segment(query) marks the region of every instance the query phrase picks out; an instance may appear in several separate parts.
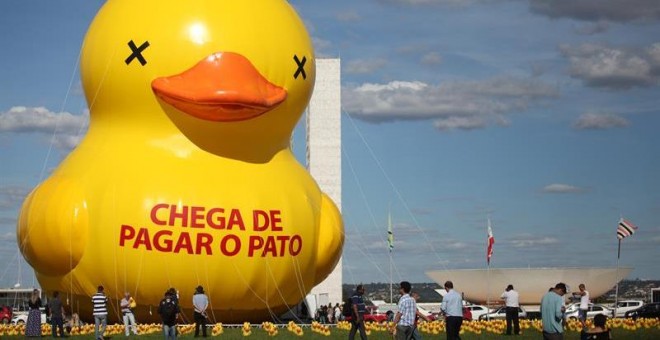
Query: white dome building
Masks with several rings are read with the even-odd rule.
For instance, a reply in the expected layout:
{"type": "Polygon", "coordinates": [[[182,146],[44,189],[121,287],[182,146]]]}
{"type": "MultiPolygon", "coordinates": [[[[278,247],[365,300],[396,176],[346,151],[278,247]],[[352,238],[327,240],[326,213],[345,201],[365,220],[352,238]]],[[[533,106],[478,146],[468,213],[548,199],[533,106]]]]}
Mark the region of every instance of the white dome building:
{"type": "Polygon", "coordinates": [[[539,304],[542,297],[547,291],[557,283],[562,282],[568,286],[569,292],[578,290],[578,284],[584,283],[591,299],[597,298],[611,289],[621,280],[627,277],[633,269],[632,267],[606,268],[584,267],[580,268],[506,268],[447,270],[427,271],[426,275],[442,286],[446,280],[452,281],[456,291],[463,293],[465,300],[475,303],[493,302],[498,300],[507,285],[512,284],[519,294],[520,304],[525,305],[532,305],[539,304]]]}

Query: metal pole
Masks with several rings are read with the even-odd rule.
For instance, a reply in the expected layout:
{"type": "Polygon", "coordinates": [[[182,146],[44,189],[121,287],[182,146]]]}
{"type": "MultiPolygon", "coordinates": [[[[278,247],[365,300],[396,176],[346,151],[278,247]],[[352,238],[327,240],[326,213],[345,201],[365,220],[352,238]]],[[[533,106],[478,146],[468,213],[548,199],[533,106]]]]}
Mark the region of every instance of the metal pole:
{"type": "Polygon", "coordinates": [[[490,318],[490,281],[489,276],[490,268],[490,264],[488,261],[487,270],[487,313],[487,320],[491,319],[490,318]]]}
{"type": "Polygon", "coordinates": [[[389,254],[390,264],[390,279],[389,277],[390,285],[390,303],[393,303],[393,292],[392,273],[392,253],[391,250],[389,254]]]}
{"type": "Polygon", "coordinates": [[[621,239],[618,239],[618,252],[617,259],[616,274],[617,284],[616,282],[615,294],[614,313],[613,317],[616,317],[617,308],[618,302],[618,298],[619,280],[620,282],[619,275],[619,267],[620,257],[621,243],[621,239]]]}

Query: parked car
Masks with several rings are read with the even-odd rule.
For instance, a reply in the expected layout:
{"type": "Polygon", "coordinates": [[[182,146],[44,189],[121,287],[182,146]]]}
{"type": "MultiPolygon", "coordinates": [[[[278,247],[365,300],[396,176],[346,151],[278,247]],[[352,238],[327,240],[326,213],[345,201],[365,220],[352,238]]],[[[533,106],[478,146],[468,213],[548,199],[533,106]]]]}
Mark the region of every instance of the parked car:
{"type": "MultiPolygon", "coordinates": [[[[603,314],[609,317],[613,317],[613,310],[610,309],[602,305],[590,303],[587,312],[587,318],[589,319],[593,318],[596,314],[603,314]]],[[[565,317],[567,319],[577,319],[578,317],[580,303],[573,303],[568,306],[566,310],[565,317]]]]}
{"type": "Polygon", "coordinates": [[[435,314],[432,310],[427,310],[426,308],[422,307],[419,305],[417,305],[417,308],[419,312],[427,318],[432,321],[436,320],[437,318],[435,314]]]}
{"type": "MultiPolygon", "coordinates": [[[[378,308],[374,306],[366,306],[366,311],[364,315],[364,322],[371,322],[382,323],[380,322],[391,320],[393,313],[392,311],[388,311],[384,313],[379,312],[378,308]]],[[[344,319],[349,322],[352,318],[352,316],[348,316],[344,319]]]]}
{"type": "Polygon", "coordinates": [[[466,308],[468,308],[471,314],[472,319],[477,320],[479,320],[480,316],[486,314],[490,312],[492,312],[492,310],[485,306],[481,305],[467,305],[466,308]]]}
{"type": "Polygon", "coordinates": [[[618,301],[615,311],[616,314],[615,317],[624,317],[626,312],[636,309],[643,306],[643,302],[639,300],[626,300],[622,301],[618,301]]]}
{"type": "MultiPolygon", "coordinates": [[[[470,310],[467,306],[463,306],[462,309],[463,316],[463,320],[468,321],[470,321],[474,319],[472,314],[470,310]]],[[[432,315],[428,315],[429,319],[434,320],[443,320],[445,319],[445,315],[441,312],[434,312],[430,314],[432,315]]]]}
{"type": "Polygon", "coordinates": [[[463,320],[468,321],[472,321],[473,319],[473,315],[471,311],[468,306],[463,306],[462,310],[463,314],[463,320]]]}
{"type": "Polygon", "coordinates": [[[3,324],[8,324],[12,318],[12,310],[10,307],[6,306],[2,306],[1,308],[0,306],[0,322],[3,324]]]}
{"type": "MultiPolygon", "coordinates": [[[[506,307],[502,307],[493,312],[484,314],[479,317],[479,320],[498,319],[505,320],[506,318],[506,307]]],[[[524,319],[527,318],[527,314],[524,308],[520,307],[518,307],[518,315],[520,319],[524,319]]]]}
{"type": "MultiPolygon", "coordinates": [[[[11,322],[11,324],[18,325],[27,323],[28,314],[24,312],[23,312],[16,314],[12,317],[11,322]]],[[[44,307],[41,308],[41,323],[43,324],[48,322],[48,319],[44,307]]]]}
{"type": "Polygon", "coordinates": [[[642,306],[642,307],[626,312],[625,315],[626,318],[631,318],[635,319],[640,318],[660,318],[660,303],[656,302],[657,303],[650,303],[642,306]]]}

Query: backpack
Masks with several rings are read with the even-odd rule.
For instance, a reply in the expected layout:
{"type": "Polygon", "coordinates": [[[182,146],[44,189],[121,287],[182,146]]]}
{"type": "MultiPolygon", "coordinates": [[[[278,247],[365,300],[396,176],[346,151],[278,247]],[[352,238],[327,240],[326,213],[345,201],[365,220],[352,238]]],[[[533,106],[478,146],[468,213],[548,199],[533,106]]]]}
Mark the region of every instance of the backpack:
{"type": "Polygon", "coordinates": [[[345,301],[342,307],[342,314],[345,318],[346,317],[352,316],[353,312],[352,303],[352,296],[345,301]]]}

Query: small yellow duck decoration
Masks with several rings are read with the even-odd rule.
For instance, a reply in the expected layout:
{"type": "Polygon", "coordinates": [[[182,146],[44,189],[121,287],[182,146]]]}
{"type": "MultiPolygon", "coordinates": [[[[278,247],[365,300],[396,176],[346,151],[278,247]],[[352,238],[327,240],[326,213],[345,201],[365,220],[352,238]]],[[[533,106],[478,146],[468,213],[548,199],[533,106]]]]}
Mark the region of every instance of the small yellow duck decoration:
{"type": "Polygon", "coordinates": [[[137,315],[141,322],[158,319],[156,308],[168,288],[176,287],[183,312],[192,310],[192,296],[196,286],[203,285],[210,300],[209,317],[219,322],[265,321],[299,303],[312,288],[326,278],[340,259],[344,239],[343,226],[338,209],[291,153],[289,141],[293,130],[311,96],[315,79],[315,60],[310,39],[302,22],[285,0],[108,0],[94,19],[85,38],[80,59],[82,82],[90,111],[90,128],[79,146],[61,163],[51,176],[32,191],[23,204],[17,227],[18,245],[24,257],[34,269],[43,290],[65,292],[73,309],[91,318],[91,296],[101,284],[113,305],[128,290],[138,300],[137,315]]]}

